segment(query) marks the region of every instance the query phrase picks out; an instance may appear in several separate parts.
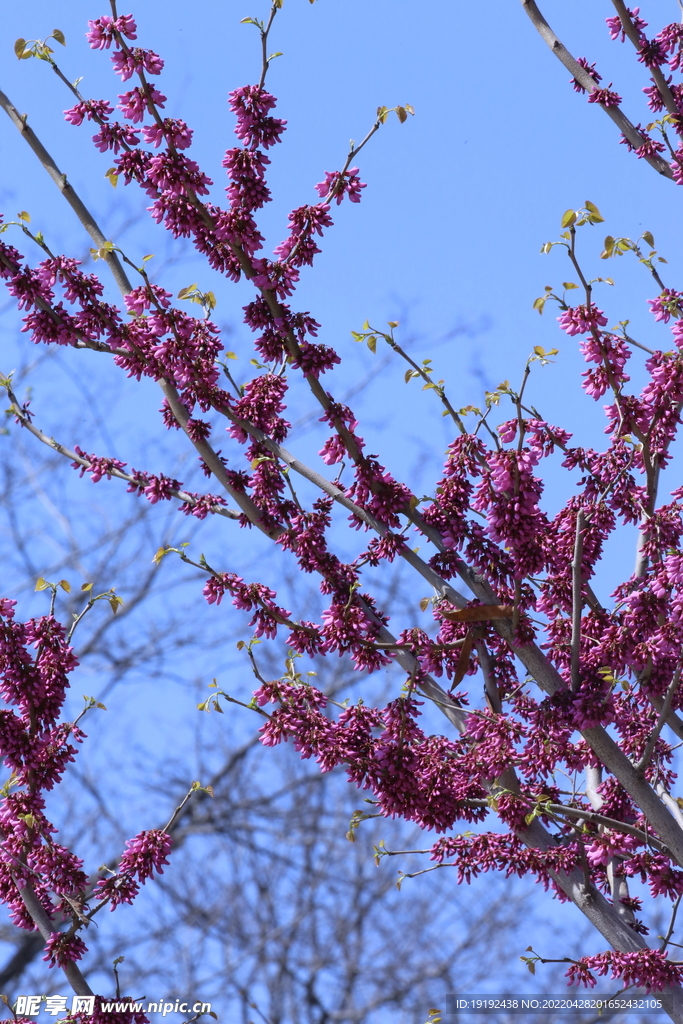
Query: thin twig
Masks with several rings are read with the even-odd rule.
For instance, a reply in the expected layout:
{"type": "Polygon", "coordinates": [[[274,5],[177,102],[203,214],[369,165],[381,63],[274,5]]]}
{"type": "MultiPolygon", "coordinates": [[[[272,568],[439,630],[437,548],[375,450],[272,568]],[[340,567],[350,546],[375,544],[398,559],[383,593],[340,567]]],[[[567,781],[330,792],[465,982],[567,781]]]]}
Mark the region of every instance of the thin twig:
{"type": "MultiPolygon", "coordinates": [[[[21,406],[11,387],[6,384],[4,386],[10,400],[12,413],[31,434],[44,444],[66,458],[87,470],[91,468],[91,464],[87,458],[82,457],[47,435],[34,425],[21,406]]],[[[138,487],[140,482],[138,478],[115,467],[111,467],[106,474],[138,487]]],[[[240,519],[242,512],[213,504],[210,508],[211,513],[234,520],[240,519]]],[[[173,488],[169,491],[171,495],[181,501],[194,507],[197,503],[197,498],[188,492],[173,488]]]]}
{"type": "Polygon", "coordinates": [[[585,525],[585,513],[580,509],[577,514],[575,540],[572,568],[572,622],[571,645],[571,670],[572,688],[574,692],[578,691],[581,683],[580,674],[581,617],[583,604],[582,585],[583,532],[585,525]]]}
{"type": "Polygon", "coordinates": [[[660,947],[660,951],[664,951],[669,942],[674,931],[676,918],[681,901],[683,898],[683,894],[680,894],[677,898],[673,907],[669,925],[665,936],[661,936],[663,941],[660,947]]]}
{"type": "Polygon", "coordinates": [[[650,761],[654,751],[657,740],[667,719],[675,695],[679,687],[681,679],[681,673],[683,665],[679,662],[666,693],[659,715],[656,725],[648,740],[641,757],[635,765],[635,770],[640,773],[644,773],[650,761]]]}

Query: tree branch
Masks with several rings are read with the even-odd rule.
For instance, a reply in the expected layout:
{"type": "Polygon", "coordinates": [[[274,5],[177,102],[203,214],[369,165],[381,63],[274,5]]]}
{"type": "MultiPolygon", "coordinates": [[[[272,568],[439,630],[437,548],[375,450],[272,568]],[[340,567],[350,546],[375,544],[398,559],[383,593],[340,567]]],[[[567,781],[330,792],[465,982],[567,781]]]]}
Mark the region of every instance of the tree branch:
{"type": "MultiPolygon", "coordinates": [[[[591,94],[598,86],[595,80],[576,60],[557,37],[540,11],[535,0],[521,0],[522,5],[535,28],[554,54],[586,91],[591,94]]],[[[634,149],[642,147],[646,140],[622,111],[619,106],[610,106],[600,103],[599,105],[611,119],[634,149]]],[[[668,163],[659,156],[648,156],[644,158],[661,175],[673,180],[673,173],[668,163]]]]}

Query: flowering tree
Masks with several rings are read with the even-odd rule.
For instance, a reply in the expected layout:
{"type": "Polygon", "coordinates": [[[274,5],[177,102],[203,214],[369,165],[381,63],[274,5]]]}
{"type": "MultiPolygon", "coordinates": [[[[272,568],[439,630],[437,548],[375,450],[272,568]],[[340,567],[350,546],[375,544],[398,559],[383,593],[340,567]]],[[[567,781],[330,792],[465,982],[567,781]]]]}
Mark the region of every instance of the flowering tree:
{"type": "MultiPolygon", "coordinates": [[[[212,314],[214,295],[194,285],[177,296],[200,305],[202,316],[188,315],[139,258],[109,240],[29,126],[3,93],[0,102],[76,213],[124,298],[121,309],[105,299],[103,283],[32,230],[27,214],[4,226],[22,230],[44,257],[34,266],[9,242],[0,244],[0,273],[23,315],[24,330],[34,342],[99,352],[132,378],[154,380],[162,391],[162,426],[183,433],[211,483],[206,493],[191,492],[178,480],[46,435],[8,377],[3,380],[17,422],[94,482],[116,479],[150,502],[177,501],[186,516],[227,520],[226,530],[251,530],[319,579],[326,606],[317,622],[287,610],[273,588],[241,577],[233,564],[213,565],[180,546],[159,548],[157,562],[172,554],[205,574],[204,598],[249,613],[255,637],[242,647],[260,683],[248,708],[264,718],[260,739],[268,747],[287,740],[325,771],[344,764],[351,782],[371,792],[377,814],[404,818],[440,835],[428,851],[434,863],[455,867],[459,881],[489,869],[534,876],[561,900],[574,902],[611,948],[568,962],[568,983],[592,986],[601,975],[668,995],[670,1018],[683,1022],[683,965],[668,955],[683,884],[683,815],[671,792],[675,777],[671,736],[683,739],[681,715],[682,488],[659,495],[683,408],[682,293],[666,285],[649,231],[636,240],[607,236],[601,258],[634,253],[653,277],[652,313],[673,335],[673,348],[653,348],[629,336],[626,320],[613,329],[593,299],[594,279],[578,246],[579,228],[603,221],[594,203],[564,213],[561,237],[543,248],[563,251],[577,280],[545,291],[535,308],[558,303],[560,328],[579,342],[587,363],[583,388],[593,400],[608,395],[606,445],[576,448],[568,431],[547,421],[527,397],[530,372],[554,353],[535,348],[516,390],[506,382],[488,395],[485,409],[456,409],[428,362],[419,365],[401,346],[397,322],[353,332],[372,351],[385,342],[406,364],[405,375],[434,393],[456,434],[432,496],[422,498],[367,451],[354,413],[331,388],[340,354],[316,340],[319,324],[291,300],[303,268],[312,265],[337,206],[363,197],[356,158],[391,115],[408,121],[411,106],[381,107],[366,137],[316,187],[319,200],[291,211],[286,239],[267,258],[256,216],[271,197],[267,183],[268,153],[286,131],[266,84],[270,61],[268,39],[282,0],[274,0],[268,20],[247,19],[259,32],[263,57],[259,81],[229,94],[239,145],[226,151],[227,202],[224,208],[207,199],[212,182],[189,155],[192,128],[165,113],[166,98],[152,82],[164,70],[161,56],[137,44],[137,24],[111,0],[111,13],[90,22],[89,44],[111,53],[115,73],[132,87],[118,97],[119,122],[108,99],[85,98],[57,67],[50,42],[65,42],[58,29],[44,41],[17,40],[16,57],[46,60],[76,100],[65,116],[75,127],[93,121],[95,146],[113,160],[109,178],[143,188],[152,217],[176,238],[189,238],[214,271],[254,288],[244,319],[255,335],[255,372],[245,384],[235,380],[212,314]],[[381,708],[366,700],[338,705],[308,680],[299,660],[337,653],[369,678],[394,664],[406,677],[400,695],[381,708]],[[398,559],[431,586],[432,631],[412,625],[394,632],[371,580],[398,559]],[[319,465],[309,465],[292,452],[286,398],[300,377],[323,423],[319,465]],[[608,537],[632,523],[638,526],[636,570],[608,597],[591,586],[608,537]],[[542,508],[542,465],[555,455],[577,485],[576,492],[552,519],[542,508]],[[286,673],[275,681],[262,676],[254,643],[278,635],[289,648],[286,673]],[[649,943],[641,912],[644,899],[671,903],[671,924],[660,945],[649,943]],[[642,353],[647,382],[638,395],[629,391],[626,362],[642,353]],[[427,702],[448,720],[443,734],[428,734],[419,724],[427,702]],[[352,530],[353,558],[339,555],[342,522],[352,530]],[[424,557],[409,546],[412,529],[434,550],[424,557]],[[510,418],[495,427],[490,421],[501,402],[510,402],[510,418]],[[476,826],[458,834],[461,820],[476,826]]],[[[0,746],[12,776],[3,795],[0,893],[18,926],[42,932],[49,962],[62,968],[78,995],[92,994],[77,964],[85,951],[83,931],[96,912],[128,902],[167,861],[172,822],[131,839],[113,875],[92,883],[73,854],[55,842],[43,795],[58,783],[82,736],[77,722],[59,722],[68,675],[75,666],[71,637],[54,615],[58,583],[39,582],[53,597],[48,615],[21,623],[10,600],[1,603],[4,672],[0,746]],[[62,914],[72,922],[64,933],[54,924],[62,914]]],[[[574,86],[607,112],[637,155],[674,182],[682,180],[683,148],[677,144],[683,87],[673,81],[683,48],[683,25],[674,24],[651,36],[641,15],[616,0],[611,35],[632,42],[652,78],[645,91],[657,121],[634,127],[587,58],[574,59],[557,40],[533,0],[522,0],[528,15],[572,74],[574,86]]],[[[216,688],[202,706],[208,711],[238,699],[216,688]]],[[[114,591],[87,599],[118,604],[114,591]]]]}

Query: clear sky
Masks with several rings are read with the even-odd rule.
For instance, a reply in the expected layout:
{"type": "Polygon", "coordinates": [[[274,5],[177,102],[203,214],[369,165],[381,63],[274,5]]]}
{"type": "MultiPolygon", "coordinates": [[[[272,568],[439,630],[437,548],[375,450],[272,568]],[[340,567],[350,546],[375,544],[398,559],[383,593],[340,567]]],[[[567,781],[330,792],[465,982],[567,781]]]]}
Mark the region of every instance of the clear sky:
{"type": "MultiPolygon", "coordinates": [[[[550,394],[555,419],[578,405],[576,346],[554,329],[552,310],[541,320],[530,305],[545,285],[571,276],[560,255],[540,256],[540,243],[557,236],[560,213],[591,198],[602,210],[606,223],[593,231],[585,251],[597,256],[604,233],[635,235],[649,228],[676,273],[679,224],[676,188],[618,146],[617,131],[603,113],[571,90],[567,74],[542,43],[516,0],[489,0],[476,5],[404,0],[286,0],[271,35],[271,49],[284,51],[271,67],[268,83],[289,126],[284,145],[275,148],[271,173],[275,199],[261,221],[273,246],[285,235],[287,210],[316,198],[313,185],[344,160],[348,138],[362,138],[379,104],[411,103],[417,113],[404,126],[392,119],[360,156],[362,177],[368,184],[359,207],[342,206],[313,271],[305,271],[296,302],[323,323],[323,337],[347,352],[353,346],[348,333],[365,321],[402,320],[419,339],[418,352],[432,357],[459,404],[480,400],[482,387],[518,378],[533,343],[562,349],[556,365],[545,369],[534,397],[550,394]],[[444,341],[455,327],[473,331],[444,341]]],[[[71,100],[45,64],[14,61],[11,48],[15,37],[43,37],[55,26],[66,32],[67,48],[55,54],[70,79],[82,76],[85,95],[113,97],[121,88],[104,53],[89,50],[82,36],[86,20],[100,10],[82,0],[60,5],[28,0],[3,14],[3,86],[99,215],[106,234],[138,254],[168,252],[166,234],[137,219],[145,202],[130,189],[114,192],[103,176],[112,159],[93,150],[87,128],[73,129],[60,115],[71,100]]],[[[222,199],[221,155],[234,141],[227,91],[258,76],[258,34],[240,18],[267,13],[266,0],[205,0],[196,17],[179,5],[147,0],[135,8],[140,42],[158,50],[167,62],[160,86],[169,97],[167,113],[186,118],[195,130],[194,156],[215,181],[215,197],[222,199]]],[[[603,20],[612,7],[590,0],[546,0],[543,11],[573,53],[595,59],[606,83],[613,80],[635,122],[648,119],[640,90],[647,80],[628,47],[611,43],[603,20]]],[[[63,241],[66,250],[84,251],[82,234],[8,121],[1,120],[0,135],[4,168],[1,198],[7,213],[27,208],[48,237],[63,241]]],[[[386,451],[389,421],[404,452],[420,450],[409,429],[431,396],[406,395],[399,366],[383,378],[382,444],[386,451]]],[[[627,288],[605,297],[611,315],[646,324],[644,298],[653,292],[645,276],[623,260],[618,265],[597,263],[594,273],[610,273],[627,288]]],[[[240,322],[245,290],[213,282],[219,298],[218,319],[238,332],[233,346],[245,352],[250,340],[240,322]]],[[[169,271],[172,284],[191,284],[199,265],[191,251],[169,271]]],[[[370,356],[353,352],[350,375],[375,371],[370,356]]],[[[677,3],[667,0],[656,5],[658,17],[677,17],[677,3]]],[[[585,401],[579,427],[599,420],[585,401]]]]}

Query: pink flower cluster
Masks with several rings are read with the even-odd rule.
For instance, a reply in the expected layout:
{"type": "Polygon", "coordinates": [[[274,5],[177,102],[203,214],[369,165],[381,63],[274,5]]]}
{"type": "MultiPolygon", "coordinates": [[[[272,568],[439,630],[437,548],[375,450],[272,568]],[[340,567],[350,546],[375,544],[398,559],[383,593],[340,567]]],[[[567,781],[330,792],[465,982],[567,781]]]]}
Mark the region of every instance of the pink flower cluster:
{"type": "MultiPolygon", "coordinates": [[[[661,703],[677,673],[683,642],[683,487],[657,505],[651,481],[669,462],[683,407],[683,292],[664,287],[650,303],[654,319],[671,330],[675,351],[653,351],[634,376],[642,386],[629,393],[630,341],[607,329],[608,316],[590,299],[561,311],[559,327],[577,343],[587,365],[583,388],[595,400],[607,394],[605,443],[601,450],[573,445],[571,435],[519,401],[496,431],[487,417],[449,443],[442,473],[427,498],[415,494],[366,448],[354,411],[325,388],[341,356],[318,338],[321,327],[310,313],[288,305],[304,268],[312,266],[331,223],[331,203],[358,202],[364,188],[357,167],[328,172],[316,187],[319,200],[291,210],[284,239],[268,259],[257,215],[270,200],[268,154],[286,130],[273,97],[261,84],[235,89],[228,98],[240,144],[225,151],[227,209],[209,199],[210,179],[188,153],[193,133],[183,120],[160,116],[167,99],[146,77],[160,73],[164,62],[151,50],[129,46],[137,32],[131,16],[92,21],[88,38],[95,49],[113,49],[114,70],[133,86],[118,97],[122,122],[110,122],[113,108],[107,100],[82,100],[65,114],[72,124],[94,121],[96,147],[113,153],[117,173],[149,196],[149,214],[175,237],[189,238],[211,268],[254,289],[243,316],[263,365],[224,391],[220,328],[208,317],[194,317],[174,305],[171,293],[146,279],[126,297],[124,310],[105,302],[103,284],[66,256],[49,257],[34,268],[12,247],[0,242],[0,275],[24,316],[24,330],[34,342],[92,348],[108,354],[128,376],[156,380],[177,393],[159,410],[166,429],[184,429],[209,477],[218,463],[220,480],[241,504],[241,525],[262,527],[303,573],[316,574],[324,601],[315,621],[293,619],[272,587],[211,569],[203,592],[208,603],[219,606],[226,594],[260,638],[285,632],[292,651],[307,656],[347,655],[357,670],[372,675],[408,654],[412,667],[405,696],[378,708],[361,703],[334,713],[317,688],[281,680],[263,684],[254,694],[260,707],[275,705],[260,736],[268,747],[289,740],[324,771],[343,764],[351,781],[372,793],[381,813],[448,833],[458,821],[486,822],[494,810],[486,801],[501,773],[515,771],[519,787],[495,797],[499,830],[443,837],[431,848],[434,861],[452,863],[462,881],[488,869],[533,876],[566,900],[557,878],[580,867],[596,890],[609,894],[609,871],[644,881],[653,895],[675,900],[683,891],[683,872],[615,774],[607,770],[599,794],[609,827],[592,823],[586,797],[559,792],[556,773],[581,774],[596,764],[590,733],[609,727],[609,737],[633,766],[652,747],[642,785],[674,785],[673,750],[663,733],[650,743],[661,703]],[[432,628],[402,621],[395,646],[382,640],[389,617],[366,587],[370,567],[428,558],[424,573],[441,596],[456,576],[477,594],[459,620],[444,596],[432,601],[432,628]],[[337,485],[317,477],[325,494],[311,498],[291,487],[292,460],[279,449],[290,433],[287,405],[305,386],[319,405],[321,462],[340,469],[337,485]],[[607,607],[591,591],[596,568],[616,530],[636,524],[641,530],[640,570],[616,588],[607,607]],[[423,730],[415,692],[431,675],[443,679],[454,711],[467,716],[455,740],[423,730]],[[577,489],[554,515],[544,508],[542,469],[557,458],[577,489]],[[344,559],[336,553],[335,512],[340,504],[361,541],[344,559]],[[535,696],[519,667],[525,657],[544,665],[558,685],[535,696]],[[544,851],[522,843],[530,818],[538,818],[554,839],[544,851]],[[587,817],[580,829],[542,805],[563,800],[587,817]],[[206,454],[220,416],[226,421],[225,450],[206,454]],[[408,529],[414,528],[436,553],[415,552],[408,529]],[[578,596],[581,600],[579,640],[571,627],[578,596]],[[486,671],[486,702],[480,699],[481,672],[486,671]]],[[[54,619],[16,624],[13,601],[0,601],[5,656],[0,752],[24,786],[0,807],[4,843],[46,881],[37,893],[48,914],[69,913],[67,897],[84,891],[81,862],[54,842],[41,795],[61,779],[82,734],[58,721],[72,656],[54,619]]],[[[115,876],[98,881],[94,897],[115,907],[133,901],[141,885],[168,862],[169,836],[153,829],[129,841],[115,876]]],[[[639,954],[599,954],[572,965],[569,982],[589,984],[604,973],[653,988],[677,982],[679,968],[654,950],[639,954]]],[[[132,490],[154,503],[172,498],[183,484],[77,448],[77,469],[95,482],[122,472],[132,490]]],[[[651,41],[635,8],[639,61],[654,72],[680,69],[683,28],[671,25],[651,41]]],[[[0,843],[0,894],[19,926],[33,927],[14,883],[0,843]]],[[[202,519],[226,502],[219,494],[182,494],[181,512],[202,519]]],[[[56,933],[46,955],[56,965],[80,955],[79,938],[56,933]]],[[[621,100],[583,57],[579,63],[597,82],[588,101],[614,107],[621,100]]],[[[638,156],[656,158],[662,144],[644,132],[638,156]]],[[[648,90],[651,108],[663,109],[657,84],[648,90]]],[[[620,19],[609,19],[612,38],[624,37],[620,19]]],[[[683,86],[670,82],[675,102],[683,105],[683,86]]],[[[673,698],[673,711],[683,707],[683,689],[673,698]]],[[[682,149],[675,173],[683,180],[682,149]]]]}
{"type": "MultiPolygon", "coordinates": [[[[86,894],[89,883],[80,858],[54,840],[56,830],[45,815],[45,794],[59,783],[85,735],[75,723],[58,723],[69,684],[68,676],[78,665],[61,624],[52,615],[22,623],[15,619],[15,602],[5,599],[0,600],[0,694],[6,706],[0,713],[0,757],[13,776],[13,783],[0,801],[0,899],[7,907],[12,920],[19,927],[34,931],[36,927],[20,892],[30,885],[48,917],[56,922],[65,919],[72,922],[68,932],[55,930],[46,944],[44,959],[52,966],[64,967],[82,958],[87,949],[78,932],[84,921],[73,910],[80,904],[87,913],[86,894]]],[[[131,902],[137,890],[135,880],[143,882],[166,864],[171,837],[154,829],[130,840],[121,860],[119,877],[96,886],[95,897],[112,903],[112,909],[121,902],[131,902]]]]}

